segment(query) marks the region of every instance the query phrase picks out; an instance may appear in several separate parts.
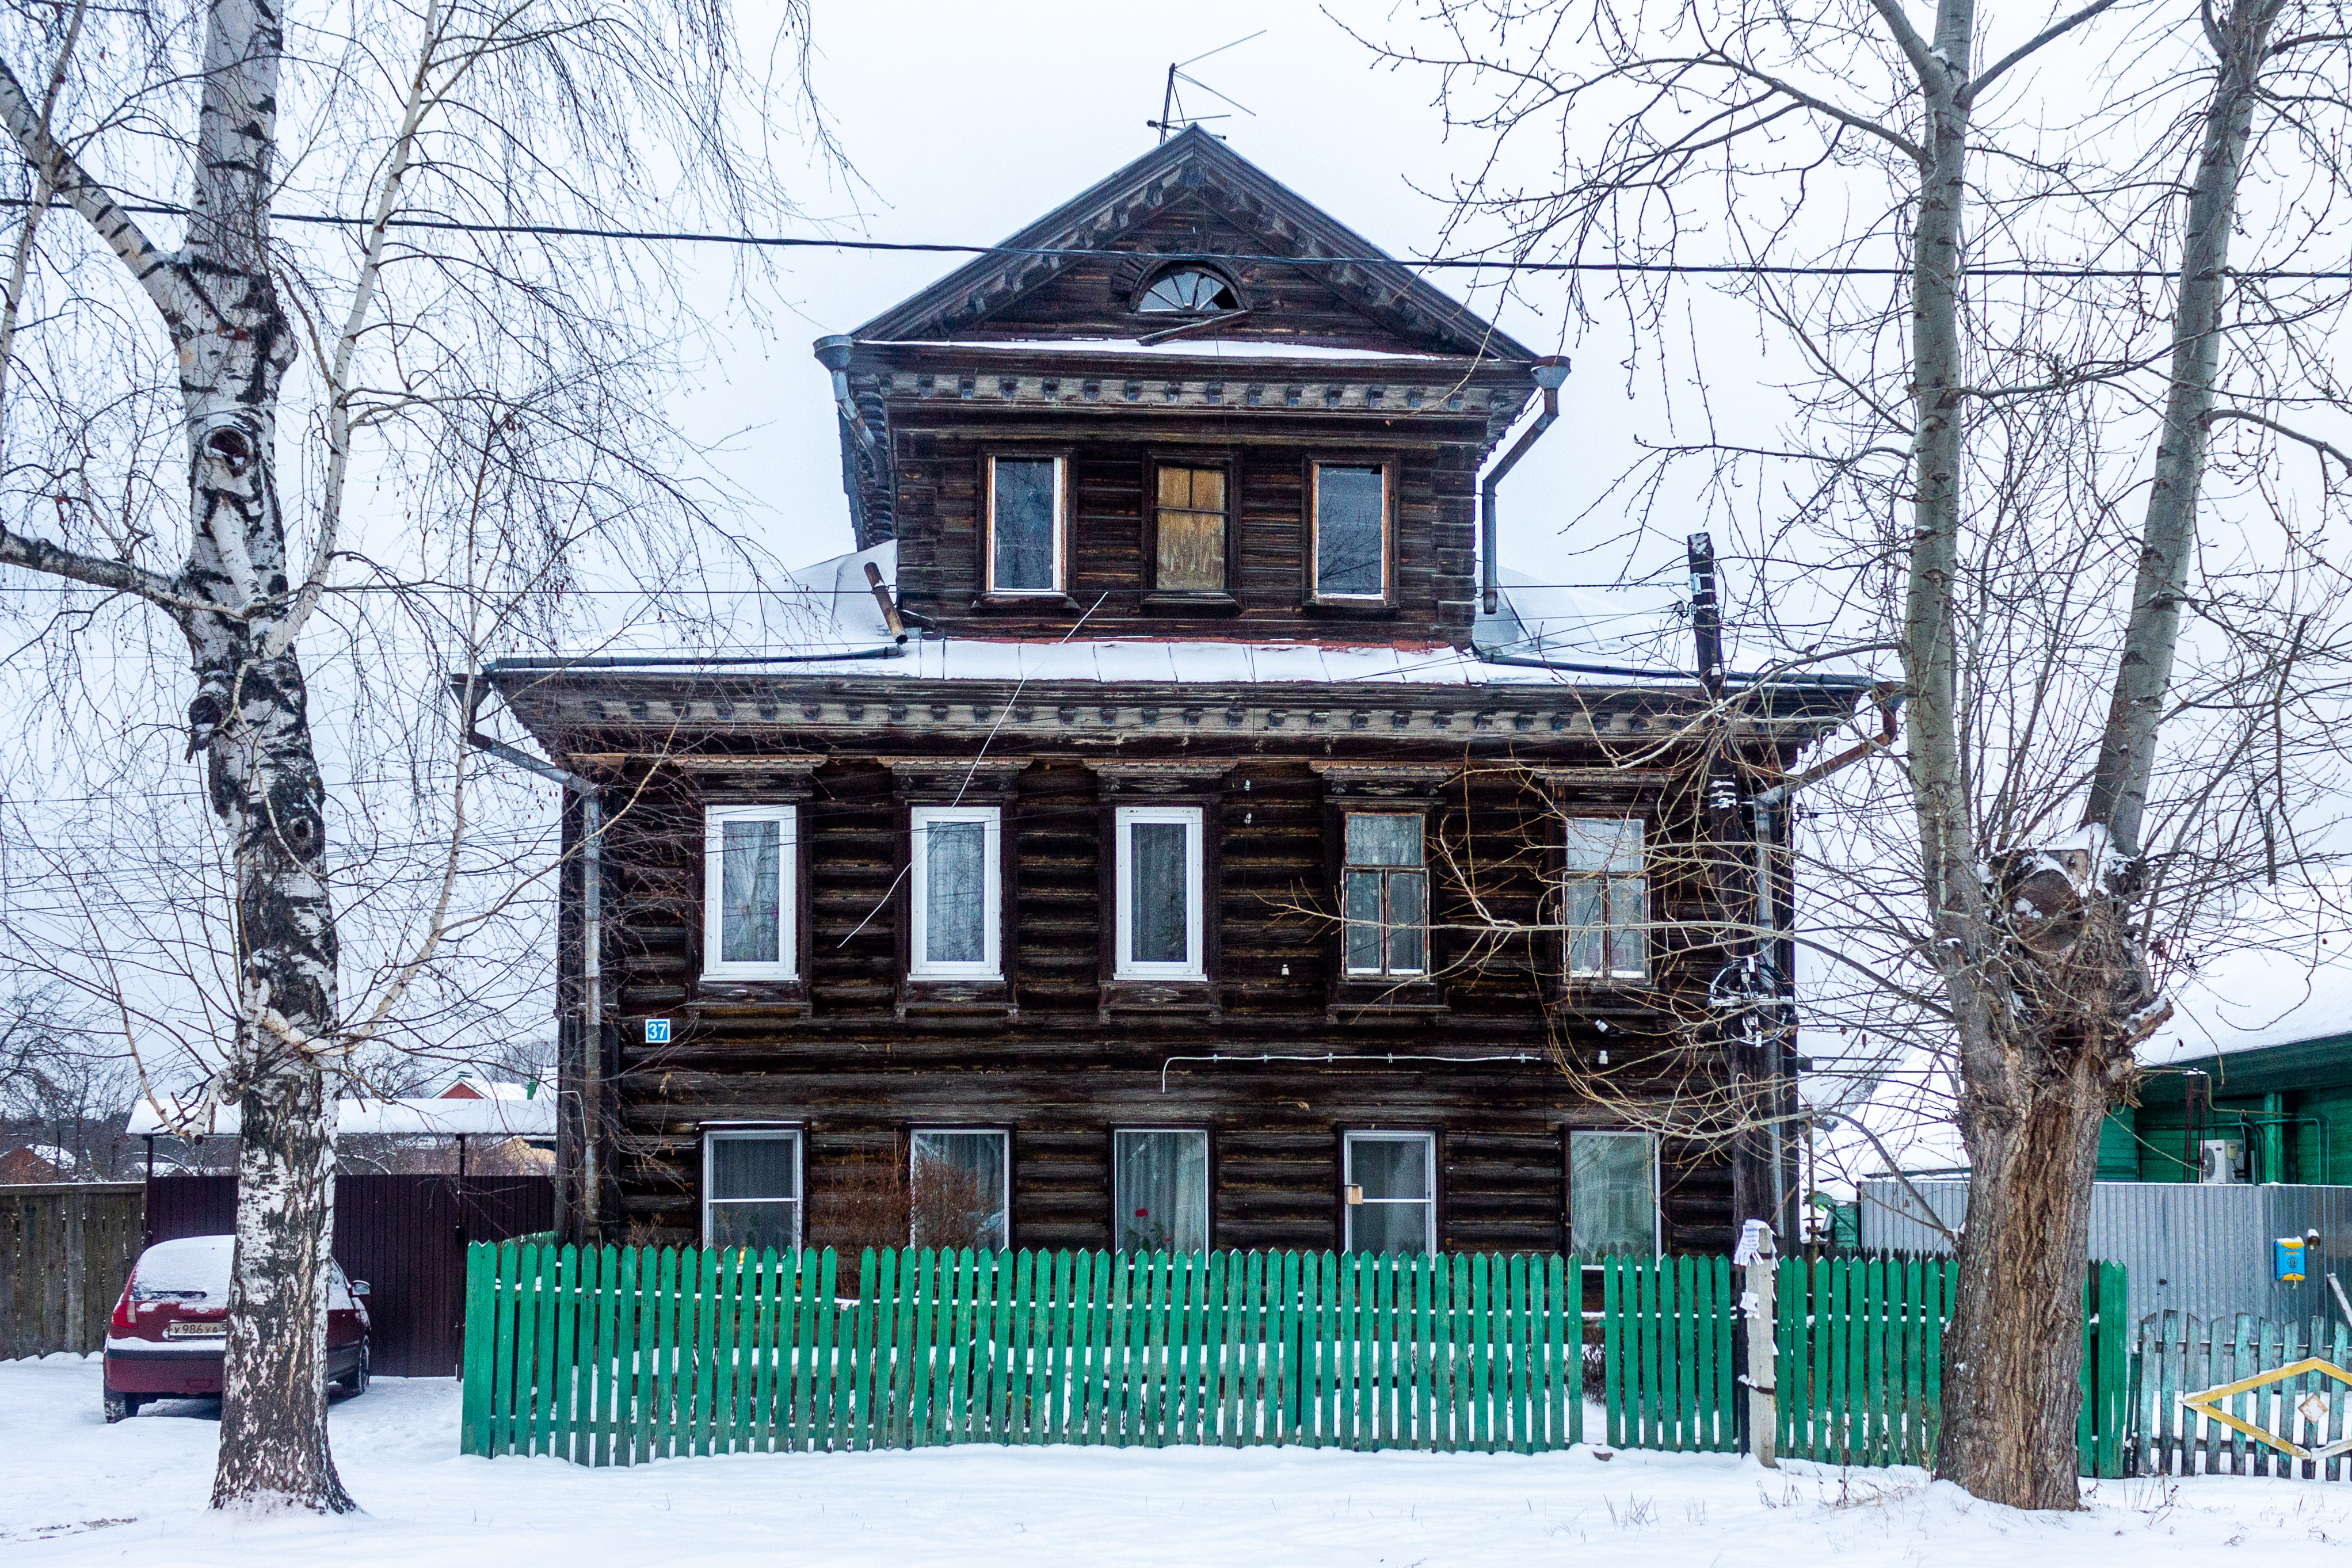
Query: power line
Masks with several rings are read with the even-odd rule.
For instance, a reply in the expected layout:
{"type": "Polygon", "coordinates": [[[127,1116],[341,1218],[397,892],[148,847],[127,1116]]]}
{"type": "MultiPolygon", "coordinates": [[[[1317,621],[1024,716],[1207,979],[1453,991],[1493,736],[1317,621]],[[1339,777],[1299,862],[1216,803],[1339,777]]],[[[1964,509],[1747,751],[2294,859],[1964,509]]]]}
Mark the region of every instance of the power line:
{"type": "MultiPolygon", "coordinates": [[[[1850,277],[1905,277],[1914,271],[1910,267],[1808,264],[1549,261],[1444,258],[1405,260],[1383,255],[1318,256],[1210,252],[1154,252],[1150,259],[1319,267],[1401,266],[1422,270],[1463,270],[1500,273],[1850,277]]],[[[454,219],[392,217],[385,226],[472,234],[726,245],[760,248],[1072,258],[1129,258],[1139,253],[1106,247],[1011,246],[942,242],[896,242],[807,236],[762,235],[707,231],[654,231],[562,225],[478,223],[454,219]]],[[[2164,280],[2179,277],[2178,269],[2158,267],[2095,267],[2014,263],[1961,267],[1958,274],[1968,277],[2063,280],[2164,280]]],[[[2228,269],[2229,277],[2257,280],[2352,280],[2352,268],[2303,269],[2228,269]]],[[[332,214],[275,213],[275,222],[336,227],[373,227],[372,218],[332,214]]],[[[134,214],[186,217],[190,210],[178,204],[118,203],[119,210],[134,214]]],[[[28,198],[0,198],[0,205],[28,206],[28,198]]]]}

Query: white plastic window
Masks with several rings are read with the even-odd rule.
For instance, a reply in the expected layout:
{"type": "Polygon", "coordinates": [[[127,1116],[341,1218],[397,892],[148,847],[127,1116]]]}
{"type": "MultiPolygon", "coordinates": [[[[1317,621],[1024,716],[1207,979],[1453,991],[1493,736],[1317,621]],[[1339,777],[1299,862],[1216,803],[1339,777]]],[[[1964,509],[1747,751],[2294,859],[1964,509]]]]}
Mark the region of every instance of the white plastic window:
{"type": "Polygon", "coordinates": [[[1131,1129],[1114,1134],[1116,1224],[1117,1249],[1138,1252],[1202,1252],[1209,1248],[1209,1151],[1207,1132],[1196,1130],[1131,1129]]]}
{"type": "Polygon", "coordinates": [[[1566,821],[1563,891],[1563,920],[1567,929],[1568,971],[1572,977],[1614,980],[1641,980],[1647,977],[1648,934],[1647,885],[1644,871],[1643,823],[1639,820],[1571,819],[1566,821]]]}
{"type": "Polygon", "coordinates": [[[1060,456],[1023,457],[1007,455],[989,458],[989,537],[987,592],[997,595],[1063,593],[1063,525],[1066,464],[1060,456]]]}
{"type": "Polygon", "coordinates": [[[1122,807],[1116,810],[1115,977],[1126,978],[1197,980],[1205,978],[1202,936],[1202,810],[1197,807],[1122,807]]]}
{"type": "Polygon", "coordinates": [[[711,806],[706,810],[704,976],[712,978],[793,979],[797,977],[796,807],[785,805],[711,806]]]}
{"type": "Polygon", "coordinates": [[[910,810],[911,903],[910,975],[917,978],[995,979],[1001,977],[1001,810],[992,807],[920,807],[910,810]]]}
{"type": "Polygon", "coordinates": [[[918,1248],[999,1250],[1006,1247],[1009,1231],[1009,1137],[1003,1130],[917,1130],[911,1137],[909,1184],[911,1243],[918,1248]]]}
{"type": "Polygon", "coordinates": [[[1348,1133],[1345,1137],[1346,1249],[1350,1251],[1420,1254],[1434,1253],[1436,1244],[1433,1180],[1433,1135],[1424,1133],[1348,1133]]]}
{"type": "Polygon", "coordinates": [[[796,1130],[716,1131],[704,1134],[703,1232],[705,1245],[718,1248],[792,1250],[800,1246],[802,1205],[801,1141],[796,1130]]]}

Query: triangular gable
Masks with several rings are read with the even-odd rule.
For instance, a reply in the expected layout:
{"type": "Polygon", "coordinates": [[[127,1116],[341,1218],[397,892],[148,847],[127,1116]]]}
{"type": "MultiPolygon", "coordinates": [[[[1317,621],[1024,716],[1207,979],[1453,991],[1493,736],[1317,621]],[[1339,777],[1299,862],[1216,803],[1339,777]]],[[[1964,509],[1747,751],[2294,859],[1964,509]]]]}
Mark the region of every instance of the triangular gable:
{"type": "Polygon", "coordinates": [[[1126,287],[1121,260],[1039,252],[1115,251],[1161,260],[1196,249],[1204,257],[1353,258],[1337,265],[1285,266],[1278,258],[1243,263],[1259,287],[1309,286],[1328,293],[1337,309],[1362,321],[1366,331],[1345,336],[1385,335],[1392,348],[1526,361],[1536,355],[1196,126],[1189,128],[959,269],[856,329],[860,340],[950,340],[992,323],[1034,322],[1049,337],[1052,308],[1024,310],[1024,304],[1047,306],[1055,286],[1075,287],[1081,274],[1126,287]]]}

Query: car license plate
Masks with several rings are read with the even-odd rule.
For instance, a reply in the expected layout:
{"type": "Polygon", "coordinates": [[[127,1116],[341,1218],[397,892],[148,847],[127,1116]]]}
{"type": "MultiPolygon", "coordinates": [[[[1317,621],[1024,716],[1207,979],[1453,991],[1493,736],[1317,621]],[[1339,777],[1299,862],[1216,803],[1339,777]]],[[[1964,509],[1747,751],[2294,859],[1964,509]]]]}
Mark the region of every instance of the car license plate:
{"type": "Polygon", "coordinates": [[[164,1336],[168,1339],[222,1338],[226,1335],[226,1322],[205,1322],[177,1321],[165,1325],[164,1336]]]}

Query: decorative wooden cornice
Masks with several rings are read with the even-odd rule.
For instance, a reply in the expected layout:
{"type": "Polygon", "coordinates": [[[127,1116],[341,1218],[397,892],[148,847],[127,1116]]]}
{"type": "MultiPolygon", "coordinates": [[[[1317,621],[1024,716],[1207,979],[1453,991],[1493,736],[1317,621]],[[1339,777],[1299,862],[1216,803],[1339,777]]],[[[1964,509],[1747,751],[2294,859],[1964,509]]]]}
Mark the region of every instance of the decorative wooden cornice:
{"type": "Polygon", "coordinates": [[[1085,765],[1097,774],[1098,789],[1103,795],[1125,794],[1153,795],[1196,793],[1219,780],[1241,763],[1235,758],[1134,759],[1087,758],[1085,765]]]}
{"type": "Polygon", "coordinates": [[[1310,760],[1308,766],[1321,778],[1328,793],[1335,797],[1355,799],[1425,799],[1464,771],[1457,766],[1405,763],[1310,760]]]}

